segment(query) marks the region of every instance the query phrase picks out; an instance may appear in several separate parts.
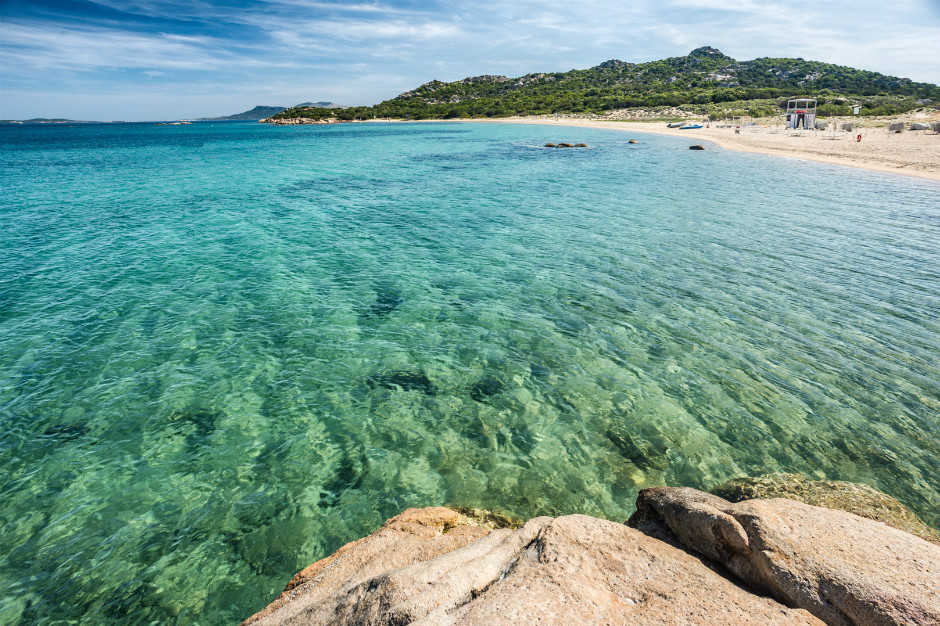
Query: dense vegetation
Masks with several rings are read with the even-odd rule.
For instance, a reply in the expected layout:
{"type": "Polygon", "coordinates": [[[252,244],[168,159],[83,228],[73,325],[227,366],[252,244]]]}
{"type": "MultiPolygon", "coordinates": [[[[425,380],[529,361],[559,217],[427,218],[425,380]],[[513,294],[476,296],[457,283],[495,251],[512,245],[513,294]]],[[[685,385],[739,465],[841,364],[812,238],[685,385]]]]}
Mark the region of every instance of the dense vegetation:
{"type": "Polygon", "coordinates": [[[555,73],[528,74],[518,78],[486,75],[450,82],[433,81],[372,107],[352,107],[341,110],[312,107],[293,108],[274,116],[278,118],[303,117],[313,119],[335,118],[345,120],[385,117],[409,119],[437,119],[571,113],[597,114],[622,109],[660,110],[675,107],[713,117],[732,115],[770,115],[779,112],[779,100],[798,95],[818,97],[820,115],[850,115],[853,103],[862,105],[861,115],[893,115],[940,101],[940,86],[804,59],[761,58],[740,63],[711,47],[702,47],[686,56],[639,64],[611,60],[589,69],[555,73]]]}

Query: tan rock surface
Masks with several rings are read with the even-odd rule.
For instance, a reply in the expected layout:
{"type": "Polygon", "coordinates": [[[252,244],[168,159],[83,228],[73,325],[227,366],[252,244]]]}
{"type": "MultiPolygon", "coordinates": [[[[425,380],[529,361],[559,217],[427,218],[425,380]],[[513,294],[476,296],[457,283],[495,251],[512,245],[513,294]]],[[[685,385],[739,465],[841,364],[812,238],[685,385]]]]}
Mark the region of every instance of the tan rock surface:
{"type": "Polygon", "coordinates": [[[521,553],[503,578],[489,588],[477,599],[462,606],[451,614],[452,621],[432,621],[427,623],[482,624],[592,624],[645,626],[687,624],[764,624],[821,624],[806,611],[788,608],[766,597],[754,595],[729,581],[686,552],[646,536],[624,525],[580,515],[571,515],[554,519],[541,530],[535,540],[521,553]]]}
{"type": "Polygon", "coordinates": [[[735,479],[711,489],[711,493],[732,502],[754,499],[785,498],[816,506],[845,511],[881,522],[940,545],[940,533],[920,520],[914,512],[894,498],[865,484],[840,481],[814,481],[794,473],[774,473],[753,477],[744,477],[735,479]]]}
{"type": "Polygon", "coordinates": [[[689,554],[620,524],[578,515],[556,518],[534,518],[516,531],[504,529],[490,531],[460,524],[445,532],[459,515],[447,509],[410,510],[386,523],[378,532],[346,547],[303,571],[280,599],[245,623],[262,624],[636,624],[821,624],[804,610],[786,608],[769,598],[753,595],[726,579],[689,554]],[[448,538],[459,531],[459,540],[448,538]]]}
{"type": "MultiPolygon", "coordinates": [[[[353,586],[388,571],[418,562],[426,561],[473,542],[490,533],[491,528],[482,527],[473,519],[445,507],[431,507],[423,509],[409,509],[389,520],[376,533],[344,545],[332,555],[314,563],[297,574],[288,584],[281,596],[260,612],[245,621],[245,625],[261,622],[263,618],[299,598],[312,601],[323,598],[345,586],[353,586]]],[[[275,620],[263,623],[281,623],[275,620]]]]}
{"type": "Polygon", "coordinates": [[[752,586],[766,590],[784,603],[806,609],[832,625],[877,624],[940,625],[940,547],[884,524],[841,511],[827,509],[785,499],[750,500],[734,504],[716,496],[685,488],[659,488],[642,490],[630,525],[662,537],[664,523],[684,546],[721,563],[752,586]]]}

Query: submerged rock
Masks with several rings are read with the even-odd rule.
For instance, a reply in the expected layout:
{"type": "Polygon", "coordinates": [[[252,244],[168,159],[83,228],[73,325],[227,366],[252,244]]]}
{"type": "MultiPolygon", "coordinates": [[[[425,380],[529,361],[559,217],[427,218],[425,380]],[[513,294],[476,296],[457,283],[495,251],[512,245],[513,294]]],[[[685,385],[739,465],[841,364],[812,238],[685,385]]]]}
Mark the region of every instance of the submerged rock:
{"type": "Polygon", "coordinates": [[[324,484],[320,492],[319,507],[326,508],[337,506],[344,492],[360,489],[364,478],[369,473],[369,464],[368,457],[361,453],[357,458],[344,452],[336,472],[332,478],[324,484]]]}
{"type": "Polygon", "coordinates": [[[543,146],[546,147],[550,147],[552,148],[557,147],[556,144],[552,143],[547,143],[543,146]]]}
{"type": "Polygon", "coordinates": [[[398,308],[404,301],[397,289],[389,285],[380,284],[376,286],[376,296],[375,301],[366,306],[361,306],[357,307],[361,321],[366,321],[373,318],[383,318],[387,317],[398,308]]]}
{"type": "Polygon", "coordinates": [[[52,426],[43,431],[43,437],[51,438],[59,442],[68,442],[83,436],[89,432],[90,428],[85,422],[76,421],[52,426]]]}
{"type": "Polygon", "coordinates": [[[735,479],[712,489],[711,493],[732,502],[754,499],[786,498],[812,505],[845,511],[873,520],[879,521],[932,542],[940,544],[940,533],[923,522],[907,507],[894,498],[867,485],[841,481],[811,481],[798,474],[786,473],[774,473],[753,477],[747,477],[735,479]]]}
{"type": "Polygon", "coordinates": [[[604,432],[605,437],[614,446],[620,455],[638,468],[644,471],[665,471],[669,467],[668,452],[668,442],[663,441],[662,437],[658,436],[651,432],[633,432],[628,428],[624,428],[618,425],[613,425],[604,432]]]}
{"type": "Polygon", "coordinates": [[[493,511],[475,508],[454,506],[455,507],[447,507],[461,515],[461,519],[467,518],[465,523],[470,525],[483,527],[492,530],[504,528],[508,528],[514,530],[519,528],[525,523],[515,518],[493,511]]]}
{"type": "Polygon", "coordinates": [[[214,433],[217,428],[216,423],[223,418],[222,414],[218,412],[200,408],[190,408],[175,411],[169,415],[168,420],[170,423],[183,424],[191,424],[194,428],[196,434],[206,437],[214,433]]]}
{"type": "Polygon", "coordinates": [[[691,150],[705,150],[705,147],[702,145],[692,145],[688,148],[691,150]]]}
{"type": "Polygon", "coordinates": [[[502,383],[496,379],[487,377],[480,380],[471,387],[470,392],[470,397],[477,402],[482,402],[490,397],[501,393],[504,387],[502,383]]]}
{"type": "Polygon", "coordinates": [[[392,292],[381,292],[378,296],[375,302],[371,303],[361,314],[365,317],[386,317],[399,307],[403,300],[400,296],[392,292]]]}
{"type": "Polygon", "coordinates": [[[639,143],[638,141],[634,139],[631,139],[627,142],[630,144],[635,144],[639,143]]]}
{"type": "Polygon", "coordinates": [[[371,388],[380,387],[393,390],[416,391],[420,391],[427,395],[435,395],[439,389],[431,382],[423,371],[419,369],[407,370],[395,371],[387,373],[375,373],[368,377],[366,381],[367,385],[371,388]]]}
{"type": "Polygon", "coordinates": [[[831,625],[884,624],[940,624],[940,547],[887,525],[846,512],[818,507],[787,499],[751,500],[735,503],[690,488],[658,488],[641,490],[636,512],[627,523],[656,537],[672,536],[686,548],[724,565],[744,582],[770,594],[787,605],[804,608],[831,625]]]}

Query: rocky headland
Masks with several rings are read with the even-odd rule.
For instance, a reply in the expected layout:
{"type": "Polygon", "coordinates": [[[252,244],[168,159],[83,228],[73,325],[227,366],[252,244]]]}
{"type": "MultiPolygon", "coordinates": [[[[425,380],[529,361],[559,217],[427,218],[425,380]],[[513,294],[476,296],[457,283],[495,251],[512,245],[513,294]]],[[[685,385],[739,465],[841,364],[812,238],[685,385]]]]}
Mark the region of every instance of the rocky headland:
{"type": "Polygon", "coordinates": [[[271,117],[258,120],[258,123],[265,123],[275,125],[322,125],[344,123],[349,123],[351,120],[341,120],[334,118],[330,118],[316,119],[299,117],[283,118],[278,118],[271,117]]]}
{"type": "Polygon", "coordinates": [[[940,536],[892,497],[860,484],[806,480],[796,475],[778,474],[732,481],[708,493],[689,488],[653,488],[640,491],[636,512],[625,524],[579,515],[534,518],[521,525],[493,513],[440,507],[407,510],[388,521],[374,534],[350,543],[298,573],[277,600],[243,623],[247,625],[296,624],[633,624],[723,624],[940,625],[940,536]]]}

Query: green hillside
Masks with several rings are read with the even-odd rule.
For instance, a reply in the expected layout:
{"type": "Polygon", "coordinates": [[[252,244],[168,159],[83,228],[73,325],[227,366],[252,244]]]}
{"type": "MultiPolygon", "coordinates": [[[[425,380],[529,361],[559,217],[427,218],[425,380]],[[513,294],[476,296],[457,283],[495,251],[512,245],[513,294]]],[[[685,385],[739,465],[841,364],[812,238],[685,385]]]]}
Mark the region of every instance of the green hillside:
{"type": "Polygon", "coordinates": [[[565,113],[602,113],[618,109],[672,107],[715,115],[734,111],[740,114],[765,115],[776,113],[779,100],[799,94],[818,97],[821,115],[849,115],[851,104],[862,104],[861,115],[892,115],[940,101],[940,86],[857,69],[798,58],[762,58],[740,62],[711,47],[701,47],[684,56],[637,64],[612,59],[589,69],[555,73],[537,73],[515,78],[485,75],[448,83],[435,80],[372,107],[350,107],[340,112],[316,107],[293,108],[274,116],[279,119],[292,117],[354,119],[381,117],[412,119],[436,119],[565,113]]]}

